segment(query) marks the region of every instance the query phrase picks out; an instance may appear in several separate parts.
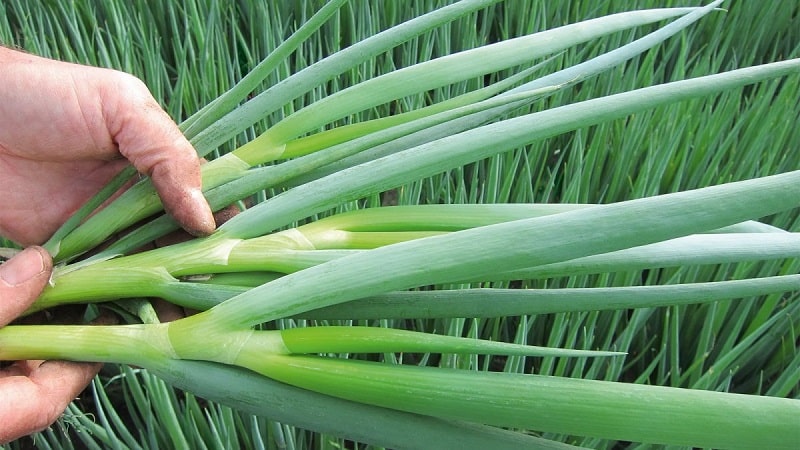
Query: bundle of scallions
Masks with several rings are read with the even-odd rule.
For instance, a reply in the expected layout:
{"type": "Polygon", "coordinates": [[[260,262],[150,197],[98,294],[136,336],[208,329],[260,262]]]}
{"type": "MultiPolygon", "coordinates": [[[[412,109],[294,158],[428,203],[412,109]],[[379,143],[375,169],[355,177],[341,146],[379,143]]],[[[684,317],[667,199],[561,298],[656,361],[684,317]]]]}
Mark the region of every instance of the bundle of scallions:
{"type": "Polygon", "coordinates": [[[421,448],[444,447],[568,448],[560,443],[506,428],[638,442],[705,447],[791,448],[800,438],[800,400],[542,375],[450,369],[336,357],[342,354],[438,354],[626,358],[613,348],[559,349],[374,326],[324,325],[328,321],[396,318],[483,317],[682,305],[794,291],[800,287],[800,275],[792,274],[699,283],[583,288],[535,289],[472,288],[478,281],[530,280],[667,267],[798,258],[800,237],[755,221],[800,205],[800,171],[608,204],[448,204],[365,208],[310,220],[338,206],[560,134],[676,102],[700,98],[773,78],[800,74],[800,60],[794,59],[652,86],[539,110],[530,106],[647,51],[714,11],[722,0],[697,8],[672,8],[624,12],[503,41],[404,67],[347,87],[293,112],[233,151],[214,158],[219,147],[304,93],[424,32],[492,4],[497,0],[464,0],[430,12],[342,49],[253,96],[266,77],[346,3],[331,0],[229,91],[180,124],[200,155],[211,160],[203,166],[204,191],[212,207],[218,210],[271,188],[281,192],[246,209],[209,236],[139,253],[134,250],[178,228],[164,213],[150,183],[144,178],[101,210],[96,208],[134,175],[133,168],[122,173],[45,244],[59,264],[51,283],[30,312],[72,303],[98,303],[121,313],[129,324],[108,326],[15,325],[0,329],[0,359],[63,359],[122,363],[146,368],[176,386],[232,406],[311,428],[391,447],[421,448]],[[372,120],[330,127],[353,113],[461,81],[522,66],[514,74],[489,85],[422,108],[372,120]],[[627,44],[573,66],[551,71],[552,58],[569,49],[620,31],[664,21],[669,23],[627,44]],[[174,322],[158,323],[146,298],[159,298],[200,312],[174,322]],[[275,320],[295,317],[317,319],[318,326],[276,329],[275,320]],[[303,412],[309,403],[333,413],[315,416],[303,412]],[[414,434],[423,421],[427,433],[414,434]]]}

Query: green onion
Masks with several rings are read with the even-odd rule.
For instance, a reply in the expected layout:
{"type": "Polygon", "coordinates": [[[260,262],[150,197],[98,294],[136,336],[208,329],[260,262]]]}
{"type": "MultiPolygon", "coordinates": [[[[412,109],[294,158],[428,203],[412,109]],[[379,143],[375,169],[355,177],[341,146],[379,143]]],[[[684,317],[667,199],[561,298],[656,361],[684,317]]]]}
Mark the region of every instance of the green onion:
{"type": "MultiPolygon", "coordinates": [[[[337,0],[298,15],[310,18],[284,40],[273,35],[261,64],[243,42],[231,53],[211,39],[227,16],[256,4],[217,9],[190,2],[179,15],[173,8],[158,32],[178,36],[182,21],[193,25],[200,41],[179,42],[176,52],[182,68],[173,85],[159,77],[155,90],[167,89],[175,99],[198,88],[185,61],[221,59],[239,81],[180,125],[207,162],[203,169],[204,190],[214,210],[236,203],[248,206],[211,236],[132,255],[136,248],[175,229],[147,179],[141,181],[98,212],[97,208],[131,175],[127,171],[87,204],[46,245],[61,263],[31,312],[69,303],[104,303],[129,323],[115,326],[15,325],[0,328],[0,359],[69,359],[134,365],[196,395],[299,426],[393,448],[445,445],[461,448],[571,448],[564,441],[595,447],[611,446],[603,440],[718,448],[791,448],[798,440],[796,327],[800,325],[797,232],[790,220],[760,223],[767,216],[787,217],[800,203],[800,175],[795,157],[757,149],[746,153],[745,164],[709,149],[740,139],[749,146],[787,142],[796,107],[796,90],[800,59],[779,61],[717,73],[723,66],[698,56],[697,35],[651,50],[717,8],[719,0],[700,8],[655,9],[610,15],[533,33],[512,31],[495,0],[457,2],[352,43],[343,23],[366,28],[375,14],[399,17],[394,3],[379,11],[337,0]],[[159,323],[148,296],[199,310],[197,314],[169,323],[159,323]],[[726,128],[716,112],[727,108],[746,115],[759,131],[738,123],[726,128]],[[669,19],[674,21],[633,41],[634,29],[669,19]],[[672,123],[671,135],[649,134],[649,120],[672,123]],[[648,86],[669,65],[678,81],[648,86]],[[480,43],[478,28],[494,26],[500,38],[480,43]],[[640,155],[637,146],[650,139],[664,150],[640,155]],[[130,225],[133,229],[101,251],[95,247],[130,225]],[[698,129],[684,110],[714,118],[698,129]],[[340,87],[362,68],[377,74],[340,87]],[[611,68],[631,59],[640,72],[611,68]],[[450,204],[386,207],[397,202],[450,204]],[[701,98],[726,92],[713,100],[700,109],[701,98]],[[633,142],[619,144],[614,129],[633,142]],[[450,38],[471,35],[460,47],[450,38]],[[693,57],[708,65],[688,66],[693,57]]],[[[157,410],[141,423],[148,431],[163,422],[162,441],[178,447],[239,445],[233,413],[201,408],[191,399],[182,413],[168,385],[123,368],[127,397],[144,412],[151,394],[157,410]]],[[[96,387],[98,423],[76,419],[108,445],[138,446],[103,388],[96,387]]],[[[101,35],[66,52],[77,58],[99,53],[110,66],[120,62],[101,35]]],[[[73,19],[53,34],[63,41],[86,30],[75,11],[53,7],[73,19]]],[[[127,6],[107,11],[109,27],[121,27],[127,6]]],[[[136,36],[148,50],[158,35],[138,30],[136,36]]],[[[737,46],[713,36],[714,50],[737,46]]],[[[507,11],[529,12],[520,1],[507,11]]],[[[247,40],[242,31],[234,31],[236,42],[247,40]]]]}

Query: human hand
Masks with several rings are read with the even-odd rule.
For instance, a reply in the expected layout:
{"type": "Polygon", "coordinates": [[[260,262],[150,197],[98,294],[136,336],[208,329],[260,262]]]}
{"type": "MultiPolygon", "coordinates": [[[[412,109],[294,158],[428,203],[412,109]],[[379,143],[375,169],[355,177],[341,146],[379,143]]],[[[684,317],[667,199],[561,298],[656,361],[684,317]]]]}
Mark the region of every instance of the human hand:
{"type": "MultiPolygon", "coordinates": [[[[60,361],[19,361],[0,369],[0,444],[46,428],[58,418],[67,406],[89,382],[100,368],[101,364],[79,363],[60,361]]],[[[53,265],[49,255],[42,247],[30,247],[0,266],[0,327],[5,326],[25,310],[38,296],[49,280],[53,265]]]]}
{"type": "Polygon", "coordinates": [[[166,113],[162,110],[141,81],[130,75],[121,72],[54,61],[0,47],[0,177],[4,181],[0,187],[0,234],[23,245],[37,244],[44,241],[76,210],[130,162],[141,172],[150,176],[168,212],[187,230],[196,235],[210,234],[215,227],[212,214],[201,192],[199,160],[195,151],[166,113]]]}
{"type": "MultiPolygon", "coordinates": [[[[196,235],[210,234],[215,227],[210,208],[202,195],[199,162],[196,153],[174,123],[155,101],[144,84],[134,77],[120,72],[53,61],[0,47],[0,180],[0,234],[22,245],[41,244],[75,211],[130,162],[141,172],[150,176],[166,210],[187,230],[196,235]]],[[[100,365],[50,361],[18,361],[0,370],[0,443],[37,431],[51,424],[99,370],[100,365]]],[[[0,327],[7,324],[28,308],[45,286],[52,270],[52,260],[45,250],[34,246],[0,266],[0,327]]]]}

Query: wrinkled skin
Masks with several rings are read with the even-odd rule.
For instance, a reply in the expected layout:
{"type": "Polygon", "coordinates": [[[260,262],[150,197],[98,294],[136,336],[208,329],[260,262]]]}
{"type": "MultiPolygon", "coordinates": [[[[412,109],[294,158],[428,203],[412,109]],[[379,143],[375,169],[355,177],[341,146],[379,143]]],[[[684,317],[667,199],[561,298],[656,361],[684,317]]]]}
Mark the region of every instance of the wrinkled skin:
{"type": "MultiPolygon", "coordinates": [[[[0,266],[0,327],[5,326],[27,309],[45,286],[52,270],[52,260],[45,250],[34,245],[43,243],[70,215],[129,163],[151,178],[166,208],[186,230],[195,235],[209,235],[215,226],[211,211],[201,192],[200,162],[192,146],[153,98],[145,85],[135,77],[120,72],[54,61],[0,47],[0,205],[0,235],[29,248],[0,266]]],[[[18,361],[0,369],[0,444],[43,429],[52,424],[99,370],[100,365],[57,361],[18,361]]]]}

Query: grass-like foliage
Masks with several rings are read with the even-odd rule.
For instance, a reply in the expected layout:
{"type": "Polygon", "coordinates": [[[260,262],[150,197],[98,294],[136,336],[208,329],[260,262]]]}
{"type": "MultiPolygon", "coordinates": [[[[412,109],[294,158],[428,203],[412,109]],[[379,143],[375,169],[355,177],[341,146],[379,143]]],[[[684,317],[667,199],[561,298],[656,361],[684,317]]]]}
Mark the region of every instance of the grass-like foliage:
{"type": "Polygon", "coordinates": [[[98,212],[94,209],[134,173],[126,170],[45,244],[61,265],[31,312],[71,304],[87,305],[87,315],[107,307],[127,323],[113,326],[14,325],[0,329],[0,359],[56,358],[114,363],[56,427],[35,437],[40,448],[352,448],[634,448],[654,445],[726,448],[792,448],[800,439],[800,354],[797,345],[800,240],[796,209],[800,202],[800,108],[800,28],[797,2],[775,2],[767,14],[756,2],[716,1],[700,7],[659,8],[670,2],[635,2],[640,9],[623,12],[609,2],[541,2],[484,0],[379,2],[334,0],[327,2],[147,2],[8,2],[0,8],[0,40],[42,55],[128,70],[143,78],[208,163],[203,166],[204,192],[216,210],[235,203],[243,210],[211,236],[134,254],[136,249],[175,230],[145,178],[98,212]],[[159,323],[150,302],[157,297],[199,312],[174,322],[159,323]]]}

